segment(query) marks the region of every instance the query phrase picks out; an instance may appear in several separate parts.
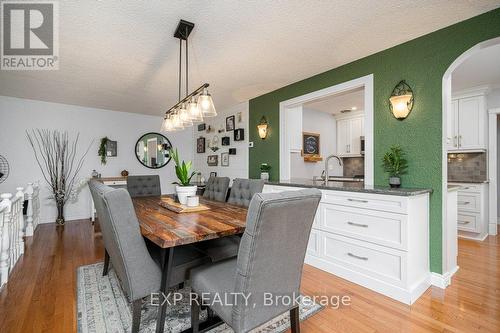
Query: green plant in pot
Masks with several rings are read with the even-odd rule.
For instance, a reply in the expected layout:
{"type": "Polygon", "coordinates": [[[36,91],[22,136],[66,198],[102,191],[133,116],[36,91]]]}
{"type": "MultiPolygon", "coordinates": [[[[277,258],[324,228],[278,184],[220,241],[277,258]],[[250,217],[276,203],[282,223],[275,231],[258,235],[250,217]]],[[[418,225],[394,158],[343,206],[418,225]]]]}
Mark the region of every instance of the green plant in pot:
{"type": "Polygon", "coordinates": [[[260,167],[260,169],[261,173],[260,178],[264,180],[269,180],[269,172],[271,168],[271,166],[270,165],[266,163],[262,163],[260,167]]]}
{"type": "Polygon", "coordinates": [[[190,184],[192,177],[197,173],[194,171],[191,172],[192,162],[190,161],[186,163],[185,161],[180,162],[179,155],[177,150],[170,149],[170,155],[174,161],[175,165],[175,172],[179,182],[173,182],[173,184],[176,184],[176,193],[180,203],[186,205],[188,197],[196,195],[197,187],[196,185],[192,185],[190,184]]]}
{"type": "Polygon", "coordinates": [[[384,171],[389,174],[389,183],[390,187],[395,188],[400,187],[401,183],[401,175],[406,174],[408,166],[408,161],[404,158],[405,154],[402,149],[399,145],[393,145],[390,149],[383,157],[383,163],[384,171]]]}

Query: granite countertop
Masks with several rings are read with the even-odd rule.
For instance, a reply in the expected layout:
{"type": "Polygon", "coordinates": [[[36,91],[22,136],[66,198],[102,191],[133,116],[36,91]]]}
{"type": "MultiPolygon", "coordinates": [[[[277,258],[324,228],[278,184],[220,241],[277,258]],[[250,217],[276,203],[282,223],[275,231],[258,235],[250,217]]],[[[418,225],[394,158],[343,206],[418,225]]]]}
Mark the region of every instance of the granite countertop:
{"type": "Polygon", "coordinates": [[[315,181],[308,179],[295,178],[290,180],[272,181],[267,181],[266,184],[298,187],[315,188],[321,189],[354,192],[369,193],[390,195],[403,196],[414,196],[427,193],[432,193],[432,189],[426,188],[393,188],[382,186],[375,186],[365,185],[364,182],[338,182],[330,181],[327,186],[321,181],[315,181]]]}
{"type": "Polygon", "coordinates": [[[448,179],[448,183],[463,183],[480,184],[489,183],[489,180],[470,180],[472,179],[466,180],[452,180],[448,179]]]}

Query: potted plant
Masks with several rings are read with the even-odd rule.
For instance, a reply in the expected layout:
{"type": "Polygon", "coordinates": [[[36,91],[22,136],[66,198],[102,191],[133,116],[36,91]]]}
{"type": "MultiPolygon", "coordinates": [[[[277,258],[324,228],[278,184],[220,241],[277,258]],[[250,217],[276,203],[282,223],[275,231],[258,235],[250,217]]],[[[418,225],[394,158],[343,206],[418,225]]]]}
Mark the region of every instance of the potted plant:
{"type": "Polygon", "coordinates": [[[271,168],[271,166],[266,163],[262,163],[260,167],[261,174],[260,177],[263,180],[269,180],[269,172],[271,168]]]}
{"type": "Polygon", "coordinates": [[[189,196],[196,196],[197,186],[195,185],[191,185],[190,182],[192,178],[197,172],[191,172],[192,162],[190,161],[186,163],[184,160],[181,164],[179,160],[179,155],[177,149],[174,150],[170,149],[170,154],[175,163],[175,169],[177,177],[179,181],[177,182],[173,182],[173,184],[176,184],[176,193],[180,203],[185,205],[189,196]]]}
{"type": "Polygon", "coordinates": [[[400,176],[406,173],[406,169],[408,168],[408,164],[406,159],[404,157],[405,154],[402,149],[399,145],[393,145],[390,149],[383,157],[383,166],[385,172],[389,173],[389,183],[390,187],[394,188],[398,188],[401,184],[401,180],[400,176]]]}

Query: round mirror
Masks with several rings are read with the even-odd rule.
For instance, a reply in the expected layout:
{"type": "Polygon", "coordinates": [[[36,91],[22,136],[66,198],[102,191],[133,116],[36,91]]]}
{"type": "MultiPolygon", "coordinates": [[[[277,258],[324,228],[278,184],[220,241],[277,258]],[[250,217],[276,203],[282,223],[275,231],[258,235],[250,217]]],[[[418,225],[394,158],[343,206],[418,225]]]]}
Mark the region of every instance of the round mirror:
{"type": "Polygon", "coordinates": [[[171,159],[169,152],[169,150],[172,146],[170,141],[163,135],[159,133],[152,132],[143,135],[139,139],[136,144],[135,149],[135,153],[138,160],[141,164],[149,168],[155,169],[160,168],[168,164],[171,159]]]}

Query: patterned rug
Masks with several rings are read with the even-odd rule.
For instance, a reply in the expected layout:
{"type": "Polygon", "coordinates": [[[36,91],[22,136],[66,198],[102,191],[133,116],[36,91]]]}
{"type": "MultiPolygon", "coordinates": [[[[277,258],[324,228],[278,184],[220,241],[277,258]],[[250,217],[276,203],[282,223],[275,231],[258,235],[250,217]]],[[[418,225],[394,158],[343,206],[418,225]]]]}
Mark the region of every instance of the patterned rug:
{"type": "MultiPolygon", "coordinates": [[[[103,263],[78,267],[77,288],[77,301],[78,333],[130,332],[132,322],[131,307],[121,288],[118,278],[111,266],[107,276],[102,277],[103,263]]],[[[184,287],[180,292],[186,295],[180,303],[168,306],[164,332],[172,333],[182,331],[190,327],[189,287],[184,287]]],[[[144,299],[142,309],[140,332],[145,333],[151,333],[155,331],[157,306],[151,305],[150,299],[144,299]]],[[[289,314],[285,313],[252,331],[256,332],[277,333],[286,331],[290,327],[289,314]]],[[[304,320],[321,310],[322,306],[303,296],[300,306],[300,319],[304,320]]],[[[230,333],[234,331],[224,324],[211,330],[210,333],[230,333]]],[[[200,321],[206,320],[206,311],[201,311],[200,321]]]]}

